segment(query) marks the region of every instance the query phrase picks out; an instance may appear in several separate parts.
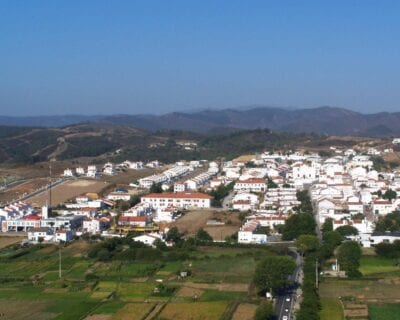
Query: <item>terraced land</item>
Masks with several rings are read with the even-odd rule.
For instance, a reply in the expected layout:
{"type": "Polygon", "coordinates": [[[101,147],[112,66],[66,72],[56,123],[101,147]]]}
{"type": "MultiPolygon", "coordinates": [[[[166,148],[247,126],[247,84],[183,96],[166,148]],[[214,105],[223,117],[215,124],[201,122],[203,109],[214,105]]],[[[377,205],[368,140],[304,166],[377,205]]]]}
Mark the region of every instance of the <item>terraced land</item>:
{"type": "Polygon", "coordinates": [[[241,248],[197,247],[180,256],[176,256],[179,251],[171,253],[172,248],[160,253],[160,257],[140,258],[136,252],[136,259],[130,260],[122,255],[114,259],[106,261],[90,258],[91,252],[98,242],[80,240],[61,248],[62,256],[62,277],[59,279],[59,248],[53,245],[39,245],[21,248],[17,245],[11,245],[0,250],[0,309],[2,313],[2,319],[31,319],[35,320],[72,319],[102,320],[201,319],[251,319],[260,300],[256,295],[251,283],[257,261],[262,257],[271,253],[265,248],[241,248]],[[179,273],[183,270],[190,271],[188,277],[182,278],[179,273]]]}

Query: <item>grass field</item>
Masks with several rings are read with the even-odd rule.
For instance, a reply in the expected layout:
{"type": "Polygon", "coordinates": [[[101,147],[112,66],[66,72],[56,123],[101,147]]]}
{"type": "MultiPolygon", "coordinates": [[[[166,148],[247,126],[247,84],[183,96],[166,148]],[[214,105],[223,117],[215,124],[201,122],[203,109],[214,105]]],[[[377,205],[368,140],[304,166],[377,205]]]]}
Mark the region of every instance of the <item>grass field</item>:
{"type": "Polygon", "coordinates": [[[5,315],[1,319],[61,320],[66,319],[115,320],[131,319],[135,320],[164,319],[217,319],[223,317],[229,320],[236,311],[236,317],[246,314],[248,309],[252,315],[258,301],[250,285],[257,261],[260,257],[270,254],[267,248],[236,248],[198,247],[181,260],[166,260],[151,262],[139,261],[114,260],[107,262],[100,262],[88,258],[87,254],[94,243],[81,240],[71,243],[62,249],[62,280],[58,274],[58,247],[51,245],[41,245],[25,248],[15,248],[9,246],[0,250],[0,309],[5,315]],[[189,269],[192,275],[185,279],[178,279],[177,272],[183,269],[189,269]],[[161,284],[172,290],[165,293],[156,292],[161,284]]]}
{"type": "Polygon", "coordinates": [[[321,300],[321,304],[320,319],[323,320],[342,320],[344,319],[343,310],[340,302],[339,299],[327,298],[322,298],[321,300]]]}
{"type": "Polygon", "coordinates": [[[162,311],[160,315],[157,319],[174,320],[211,320],[220,319],[224,313],[228,305],[227,303],[223,302],[195,302],[191,303],[169,303],[162,311]]]}
{"type": "Polygon", "coordinates": [[[400,317],[400,304],[386,304],[384,305],[370,305],[369,308],[369,312],[370,320],[392,320],[399,319],[400,317]]]}
{"type": "Polygon", "coordinates": [[[151,303],[128,303],[121,309],[111,318],[114,320],[141,320],[145,318],[151,311],[154,308],[155,304],[151,303]]]}
{"type": "Polygon", "coordinates": [[[319,291],[322,298],[329,298],[336,299],[339,297],[353,297],[361,301],[374,303],[379,302],[387,303],[392,302],[397,302],[400,298],[400,288],[396,279],[384,279],[380,280],[372,279],[346,280],[348,279],[325,279],[321,282],[319,291]]]}
{"type": "Polygon", "coordinates": [[[400,271],[400,266],[396,265],[397,261],[397,259],[391,259],[383,258],[375,256],[363,256],[360,262],[361,262],[360,269],[361,273],[366,276],[391,272],[400,271]]]}

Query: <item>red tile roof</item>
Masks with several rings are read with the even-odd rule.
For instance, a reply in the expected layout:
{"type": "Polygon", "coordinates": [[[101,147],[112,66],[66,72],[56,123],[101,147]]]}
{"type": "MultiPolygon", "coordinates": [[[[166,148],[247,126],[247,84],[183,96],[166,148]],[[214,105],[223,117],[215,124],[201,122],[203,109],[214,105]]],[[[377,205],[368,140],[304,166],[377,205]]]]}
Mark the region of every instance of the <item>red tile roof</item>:
{"type": "Polygon", "coordinates": [[[160,198],[165,199],[169,198],[182,199],[210,199],[214,198],[207,194],[196,192],[180,192],[174,193],[166,192],[164,193],[154,193],[148,194],[142,197],[143,198],[160,198]]]}
{"type": "Polygon", "coordinates": [[[143,222],[148,220],[148,217],[144,216],[123,216],[119,218],[119,221],[123,222],[122,221],[126,222],[133,221],[142,222],[143,220],[143,222]]]}
{"type": "Polygon", "coordinates": [[[241,180],[237,181],[237,184],[242,183],[251,184],[253,184],[258,183],[256,184],[264,183],[265,185],[266,181],[267,180],[260,178],[252,178],[245,180],[241,180]]]}

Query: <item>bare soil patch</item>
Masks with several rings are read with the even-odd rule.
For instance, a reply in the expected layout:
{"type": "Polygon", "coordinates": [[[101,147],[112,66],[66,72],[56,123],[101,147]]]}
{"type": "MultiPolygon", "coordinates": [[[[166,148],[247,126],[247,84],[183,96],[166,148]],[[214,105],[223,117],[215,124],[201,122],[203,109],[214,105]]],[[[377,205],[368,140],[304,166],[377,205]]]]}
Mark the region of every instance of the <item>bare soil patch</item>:
{"type": "Polygon", "coordinates": [[[208,220],[212,218],[213,212],[212,210],[197,210],[195,211],[191,211],[187,213],[182,217],[172,224],[172,226],[176,226],[180,231],[188,235],[194,235],[198,229],[205,227],[208,220]]]}
{"type": "Polygon", "coordinates": [[[236,309],[233,315],[232,320],[252,320],[256,311],[257,307],[255,304],[242,303],[236,309]]]}
{"type": "Polygon", "coordinates": [[[36,178],[14,186],[1,192],[0,193],[0,203],[6,203],[14,201],[16,201],[18,198],[30,193],[31,193],[40,188],[43,187],[49,183],[49,179],[47,178],[36,178]]]}
{"type": "Polygon", "coordinates": [[[111,320],[113,316],[112,315],[104,314],[98,314],[94,315],[91,315],[86,317],[85,320],[111,320]]]}
{"type": "Polygon", "coordinates": [[[0,300],[1,319],[8,320],[23,320],[27,319],[34,320],[48,320],[52,319],[57,315],[44,311],[48,305],[44,302],[38,301],[31,301],[23,300],[19,301],[9,300],[0,300]]]}
{"type": "Polygon", "coordinates": [[[229,225],[227,226],[208,226],[204,228],[205,231],[209,233],[214,240],[224,240],[227,236],[231,236],[232,235],[239,231],[240,226],[235,226],[229,225]]]}
{"type": "Polygon", "coordinates": [[[187,286],[184,286],[177,292],[176,296],[179,297],[190,297],[190,298],[195,296],[200,297],[204,292],[204,290],[187,286]]]}
{"type": "Polygon", "coordinates": [[[22,238],[20,237],[12,237],[4,236],[6,237],[0,236],[0,249],[8,246],[12,244],[13,244],[21,242],[22,238]]]}
{"type": "MultiPolygon", "coordinates": [[[[109,184],[105,182],[96,180],[76,180],[74,181],[68,181],[57,186],[52,189],[52,206],[56,205],[61,204],[81,194],[92,192],[93,193],[98,193],[109,184]]],[[[26,200],[26,202],[30,203],[34,206],[40,207],[44,205],[48,200],[48,192],[43,192],[26,200]]]]}
{"type": "Polygon", "coordinates": [[[237,213],[233,213],[222,211],[218,211],[210,209],[206,209],[202,210],[192,210],[186,213],[183,217],[179,219],[175,222],[170,225],[175,226],[182,232],[189,236],[194,235],[201,227],[205,230],[210,233],[214,240],[223,240],[227,236],[229,236],[238,231],[240,227],[240,221],[237,213]],[[225,225],[207,225],[208,220],[214,220],[225,223],[225,225]]]}

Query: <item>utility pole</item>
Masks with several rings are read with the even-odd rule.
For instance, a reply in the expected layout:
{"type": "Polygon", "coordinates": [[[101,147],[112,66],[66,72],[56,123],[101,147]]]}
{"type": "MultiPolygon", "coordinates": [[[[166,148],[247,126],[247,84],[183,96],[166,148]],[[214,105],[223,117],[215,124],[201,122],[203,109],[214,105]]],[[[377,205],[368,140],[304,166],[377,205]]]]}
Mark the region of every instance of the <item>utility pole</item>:
{"type": "Polygon", "coordinates": [[[50,181],[49,188],[49,208],[51,212],[52,204],[52,196],[51,192],[52,184],[52,167],[50,162],[49,169],[49,177],[50,181]]]}
{"type": "Polygon", "coordinates": [[[59,246],[59,276],[60,280],[62,276],[62,271],[61,256],[61,246],[59,246]]]}
{"type": "Polygon", "coordinates": [[[318,280],[319,282],[318,275],[318,261],[316,258],[315,267],[315,271],[316,281],[316,285],[315,283],[317,290],[318,288],[318,280]]]}

